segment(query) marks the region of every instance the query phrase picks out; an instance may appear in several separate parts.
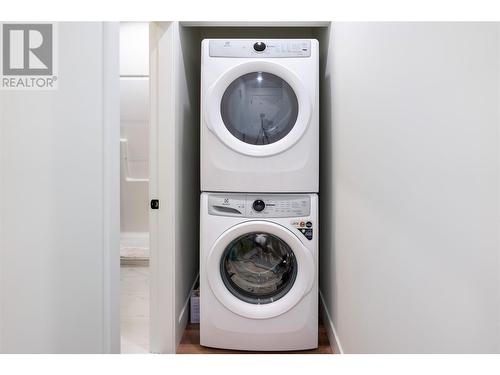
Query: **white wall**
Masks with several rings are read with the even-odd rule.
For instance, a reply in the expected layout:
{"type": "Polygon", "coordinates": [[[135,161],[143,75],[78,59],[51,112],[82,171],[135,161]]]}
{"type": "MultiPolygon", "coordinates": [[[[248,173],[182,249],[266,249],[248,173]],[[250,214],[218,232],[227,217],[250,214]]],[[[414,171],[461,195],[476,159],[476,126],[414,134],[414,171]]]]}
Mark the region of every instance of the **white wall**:
{"type": "Polygon", "coordinates": [[[320,41],[328,45],[323,81],[321,200],[322,204],[321,290],[344,351],[348,353],[488,353],[499,352],[499,169],[499,25],[492,23],[413,23],[343,24],[335,23],[320,41]]]}
{"type": "Polygon", "coordinates": [[[1,188],[0,193],[0,257],[1,351],[7,353],[88,353],[119,352],[118,267],[119,201],[119,167],[118,27],[114,24],[90,23],[61,23],[59,29],[59,90],[46,92],[0,91],[0,161],[1,188]]]}

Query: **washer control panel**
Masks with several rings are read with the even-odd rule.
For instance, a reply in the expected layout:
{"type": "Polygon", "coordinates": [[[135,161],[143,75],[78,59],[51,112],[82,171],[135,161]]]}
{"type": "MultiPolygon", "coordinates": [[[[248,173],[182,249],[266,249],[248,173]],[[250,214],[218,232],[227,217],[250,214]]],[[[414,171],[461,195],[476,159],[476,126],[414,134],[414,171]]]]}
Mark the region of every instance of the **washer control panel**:
{"type": "Polygon", "coordinates": [[[225,216],[236,216],[252,218],[264,218],[301,217],[310,215],[311,201],[309,195],[291,194],[284,195],[248,194],[233,194],[215,193],[208,196],[208,211],[210,215],[225,216]]]}
{"type": "Polygon", "coordinates": [[[251,39],[214,39],[209,41],[209,53],[210,57],[278,57],[311,57],[311,41],[306,39],[265,39],[261,40],[251,39]]]}

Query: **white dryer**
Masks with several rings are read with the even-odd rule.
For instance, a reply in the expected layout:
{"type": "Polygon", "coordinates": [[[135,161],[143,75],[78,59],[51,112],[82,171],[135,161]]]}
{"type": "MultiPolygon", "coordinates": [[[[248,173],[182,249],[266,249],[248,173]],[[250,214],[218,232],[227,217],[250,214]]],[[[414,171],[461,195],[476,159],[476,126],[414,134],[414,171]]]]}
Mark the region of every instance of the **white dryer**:
{"type": "Polygon", "coordinates": [[[228,349],[256,351],[283,351],[313,349],[318,346],[318,200],[317,194],[299,194],[273,195],[224,193],[202,193],[201,198],[200,308],[200,343],[204,346],[228,349]]]}
{"type": "Polygon", "coordinates": [[[319,183],[319,87],[318,83],[319,51],[318,41],[313,39],[208,39],[202,41],[201,90],[201,191],[262,192],[317,192],[319,183]]]}

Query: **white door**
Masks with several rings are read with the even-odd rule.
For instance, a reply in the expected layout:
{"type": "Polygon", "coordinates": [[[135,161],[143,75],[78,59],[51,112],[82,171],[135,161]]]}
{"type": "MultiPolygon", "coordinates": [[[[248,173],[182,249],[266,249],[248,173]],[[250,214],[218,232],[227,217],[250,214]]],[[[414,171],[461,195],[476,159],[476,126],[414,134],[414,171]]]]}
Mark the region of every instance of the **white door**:
{"type": "Polygon", "coordinates": [[[150,198],[159,202],[158,209],[150,209],[151,256],[150,261],[151,283],[151,315],[150,346],[152,352],[163,353],[174,353],[183,333],[188,320],[189,306],[189,299],[198,274],[199,245],[198,241],[199,189],[199,161],[198,148],[193,146],[193,140],[198,139],[199,125],[197,91],[190,88],[199,88],[199,50],[192,47],[198,43],[199,34],[182,28],[177,22],[160,22],[151,24],[150,32],[151,40],[151,124],[150,159],[150,198]]]}

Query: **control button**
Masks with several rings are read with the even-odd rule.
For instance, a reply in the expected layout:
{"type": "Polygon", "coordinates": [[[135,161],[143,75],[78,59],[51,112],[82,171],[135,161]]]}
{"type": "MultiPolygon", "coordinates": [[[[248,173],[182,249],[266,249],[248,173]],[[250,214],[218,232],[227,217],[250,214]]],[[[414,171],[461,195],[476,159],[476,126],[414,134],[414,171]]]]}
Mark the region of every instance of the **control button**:
{"type": "Polygon", "coordinates": [[[304,228],[301,228],[300,231],[308,240],[312,240],[313,238],[313,229],[309,228],[308,229],[304,228]]]}
{"type": "Polygon", "coordinates": [[[262,42],[256,42],[253,46],[255,51],[260,52],[264,51],[266,48],[266,44],[262,42]]]}
{"type": "Polygon", "coordinates": [[[306,229],[304,234],[305,236],[308,240],[312,240],[313,236],[313,230],[311,229],[306,229]]]}
{"type": "Polygon", "coordinates": [[[308,221],[306,224],[307,229],[308,228],[311,228],[312,226],[312,222],[308,221]]]}
{"type": "Polygon", "coordinates": [[[264,201],[260,200],[255,200],[253,203],[253,209],[258,212],[264,211],[265,205],[264,201]]]}
{"type": "Polygon", "coordinates": [[[305,222],[303,221],[300,222],[300,227],[304,227],[305,226],[305,222]]]}

